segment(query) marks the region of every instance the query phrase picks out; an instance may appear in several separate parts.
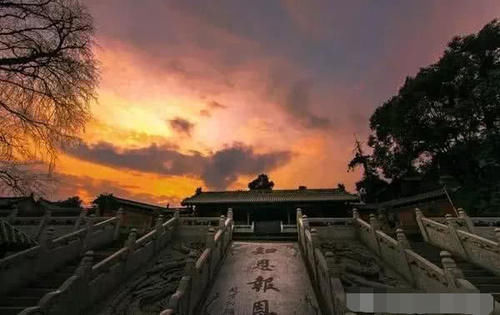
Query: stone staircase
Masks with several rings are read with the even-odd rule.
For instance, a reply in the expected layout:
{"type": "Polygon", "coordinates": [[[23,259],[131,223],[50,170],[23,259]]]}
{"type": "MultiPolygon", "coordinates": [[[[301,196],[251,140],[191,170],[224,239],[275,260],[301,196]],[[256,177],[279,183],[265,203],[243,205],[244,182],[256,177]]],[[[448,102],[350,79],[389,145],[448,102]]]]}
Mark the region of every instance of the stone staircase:
{"type": "MultiPolygon", "coordinates": [[[[467,280],[480,290],[481,293],[490,293],[494,296],[495,300],[500,301],[500,277],[485,269],[455,256],[453,258],[460,269],[463,273],[466,280],[467,280]]],[[[436,265],[441,267],[441,262],[440,255],[441,249],[430,244],[424,241],[420,235],[413,235],[408,237],[412,250],[436,265]]]]}
{"type": "Polygon", "coordinates": [[[28,248],[37,245],[37,242],[28,235],[27,234],[11,225],[7,220],[0,219],[0,258],[5,257],[9,252],[14,252],[28,248]]]}
{"type": "MultiPolygon", "coordinates": [[[[73,275],[80,262],[80,258],[72,261],[55,271],[51,273],[42,276],[38,279],[30,284],[19,289],[4,296],[0,297],[0,315],[11,315],[18,314],[26,308],[37,305],[39,300],[47,293],[57,290],[67,279],[73,275]]],[[[98,263],[115,252],[123,246],[123,240],[119,240],[98,249],[93,250],[94,254],[94,264],[98,263]]]]}
{"type": "Polygon", "coordinates": [[[233,240],[238,241],[264,241],[287,242],[296,242],[298,238],[297,232],[289,232],[267,233],[257,233],[237,232],[233,232],[233,240]]]}

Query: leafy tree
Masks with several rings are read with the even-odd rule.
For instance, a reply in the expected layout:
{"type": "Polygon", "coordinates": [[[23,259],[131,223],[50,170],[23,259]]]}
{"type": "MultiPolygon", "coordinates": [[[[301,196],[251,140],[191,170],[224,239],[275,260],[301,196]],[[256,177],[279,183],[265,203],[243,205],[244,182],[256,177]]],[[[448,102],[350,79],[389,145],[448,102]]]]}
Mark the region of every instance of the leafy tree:
{"type": "Polygon", "coordinates": [[[495,19],[476,34],[461,37],[457,36],[449,43],[442,57],[436,63],[421,69],[415,77],[408,77],[396,96],[392,97],[376,110],[370,119],[371,134],[367,143],[374,151],[368,158],[374,167],[380,169],[385,177],[393,180],[415,174],[434,176],[436,182],[441,174],[447,174],[455,177],[462,186],[473,195],[481,195],[478,190],[484,191],[482,197],[473,198],[476,205],[485,202],[482,209],[491,208],[491,195],[500,192],[499,175],[500,103],[500,22],[495,19]]]}
{"type": "Polygon", "coordinates": [[[342,183],[338,183],[337,188],[337,190],[342,192],[346,192],[346,188],[344,184],[342,183]]]}
{"type": "Polygon", "coordinates": [[[26,194],[40,187],[38,183],[43,177],[30,175],[32,163],[41,162],[49,164],[49,174],[52,170],[59,146],[72,142],[83,128],[90,115],[89,103],[95,98],[95,90],[98,79],[97,63],[92,52],[93,40],[93,21],[86,8],[77,0],[10,0],[0,2],[0,185],[9,188],[11,192],[18,194],[26,194]]]}
{"type": "Polygon", "coordinates": [[[113,195],[114,194],[100,194],[97,198],[92,201],[92,204],[97,205],[102,213],[102,211],[104,211],[108,212],[118,210],[119,206],[116,200],[113,195]]]}
{"type": "Polygon", "coordinates": [[[252,181],[248,184],[248,188],[251,190],[271,190],[274,186],[274,182],[270,181],[267,175],[265,174],[259,174],[257,178],[252,181]]]}
{"type": "Polygon", "coordinates": [[[83,202],[80,198],[79,196],[72,196],[74,197],[69,197],[68,199],[55,202],[58,205],[62,207],[75,208],[82,208],[82,204],[83,202]]]}

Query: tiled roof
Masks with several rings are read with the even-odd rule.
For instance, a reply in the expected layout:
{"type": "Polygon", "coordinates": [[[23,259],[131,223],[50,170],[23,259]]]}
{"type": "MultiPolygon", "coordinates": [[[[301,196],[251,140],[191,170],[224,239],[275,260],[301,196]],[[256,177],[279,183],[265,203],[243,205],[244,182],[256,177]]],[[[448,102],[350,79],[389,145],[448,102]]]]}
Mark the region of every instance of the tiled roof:
{"type": "Polygon", "coordinates": [[[167,210],[167,208],[165,207],[158,206],[131,200],[121,198],[113,196],[114,199],[120,204],[124,205],[128,205],[142,209],[147,210],[155,211],[162,210],[167,210]]]}
{"type": "Polygon", "coordinates": [[[292,202],[311,202],[334,201],[358,201],[358,196],[334,189],[300,189],[298,190],[262,190],[232,191],[203,192],[183,200],[181,204],[185,205],[208,204],[223,203],[269,203],[292,202]]]}
{"type": "Polygon", "coordinates": [[[439,189],[431,191],[410,196],[391,200],[379,203],[374,203],[364,204],[358,205],[362,208],[367,208],[371,209],[380,208],[388,208],[395,207],[403,205],[412,204],[424,201],[441,197],[446,197],[446,193],[445,193],[444,189],[439,189]]]}

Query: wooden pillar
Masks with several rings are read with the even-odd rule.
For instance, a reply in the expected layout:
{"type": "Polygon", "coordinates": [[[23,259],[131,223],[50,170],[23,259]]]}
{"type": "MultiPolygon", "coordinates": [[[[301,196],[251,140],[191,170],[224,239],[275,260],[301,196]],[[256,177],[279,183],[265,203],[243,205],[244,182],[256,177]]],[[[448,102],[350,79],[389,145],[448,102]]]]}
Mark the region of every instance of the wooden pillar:
{"type": "Polygon", "coordinates": [[[287,224],[290,225],[291,224],[290,219],[290,212],[288,208],[287,208],[286,212],[287,210],[287,224]]]}
{"type": "Polygon", "coordinates": [[[246,209],[247,224],[248,225],[250,225],[250,218],[249,211],[250,210],[246,209]]]}

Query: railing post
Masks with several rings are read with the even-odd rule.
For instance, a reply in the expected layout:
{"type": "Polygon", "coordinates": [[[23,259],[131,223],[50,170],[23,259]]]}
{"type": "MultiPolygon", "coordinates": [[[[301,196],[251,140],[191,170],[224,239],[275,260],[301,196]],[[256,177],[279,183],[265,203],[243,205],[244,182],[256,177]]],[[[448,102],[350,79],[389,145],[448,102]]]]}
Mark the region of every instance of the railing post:
{"type": "Polygon", "coordinates": [[[223,215],[221,215],[219,221],[219,229],[222,230],[224,229],[225,225],[225,216],[223,215]]]}
{"type": "Polygon", "coordinates": [[[410,249],[411,247],[409,242],[407,239],[403,229],[401,228],[397,228],[396,231],[396,236],[399,246],[403,249],[410,249]]]}
{"type": "Polygon", "coordinates": [[[495,235],[495,236],[497,243],[497,244],[500,249],[500,228],[498,227],[494,229],[495,235]]]}
{"type": "Polygon", "coordinates": [[[94,230],[95,220],[95,215],[93,214],[89,216],[88,216],[86,221],[86,232],[83,244],[83,251],[87,251],[90,247],[89,244],[94,230]]]}
{"type": "Polygon", "coordinates": [[[380,230],[384,232],[385,233],[390,233],[391,230],[389,225],[388,222],[387,216],[384,209],[381,209],[377,216],[378,218],[379,226],[380,230]]]}
{"type": "Polygon", "coordinates": [[[180,212],[179,210],[175,210],[174,214],[175,222],[175,226],[181,225],[180,224],[180,212]]]}
{"type": "Polygon", "coordinates": [[[457,288],[456,279],[464,277],[462,272],[457,266],[450,253],[451,252],[445,251],[441,251],[440,254],[442,266],[449,284],[452,288],[457,288]]]}
{"type": "Polygon", "coordinates": [[[304,214],[303,216],[302,214],[302,219],[304,230],[306,230],[310,228],[309,225],[309,221],[308,216],[304,214]]]}
{"type": "Polygon", "coordinates": [[[310,229],[311,237],[312,241],[313,249],[321,246],[320,245],[319,235],[316,228],[312,228],[310,229]]]}
{"type": "Polygon", "coordinates": [[[450,214],[446,214],[445,217],[448,228],[449,234],[451,239],[454,244],[453,248],[454,247],[458,253],[460,255],[463,257],[467,257],[467,253],[457,232],[457,224],[454,217],[450,214]]]}
{"type": "Polygon", "coordinates": [[[301,208],[297,208],[296,211],[296,222],[298,222],[301,217],[302,219],[302,210],[301,208]]]}
{"type": "Polygon", "coordinates": [[[137,234],[137,230],[136,228],[132,228],[130,231],[130,232],[126,241],[126,245],[125,246],[129,249],[129,253],[134,251],[136,247],[137,234]]]}
{"type": "Polygon", "coordinates": [[[380,250],[380,245],[378,240],[376,231],[379,230],[380,230],[380,225],[374,213],[371,213],[369,216],[369,220],[371,228],[371,232],[374,243],[375,242],[374,246],[376,247],[375,249],[380,256],[381,251],[380,250]]]}
{"type": "Polygon", "coordinates": [[[156,239],[160,239],[163,234],[164,234],[165,230],[163,226],[163,215],[159,215],[157,219],[156,218],[155,229],[155,237],[156,239]]]}
{"type": "Polygon", "coordinates": [[[45,229],[40,238],[39,243],[43,251],[47,252],[48,251],[52,249],[53,245],[53,240],[55,237],[55,232],[54,228],[49,226],[49,227],[45,229]]]}
{"type": "Polygon", "coordinates": [[[37,231],[36,238],[39,239],[40,239],[41,236],[49,221],[51,216],[51,212],[50,210],[46,210],[39,224],[37,231]]]}
{"type": "Polygon", "coordinates": [[[410,243],[409,242],[402,228],[397,228],[396,231],[396,237],[398,244],[398,245],[402,259],[406,262],[405,268],[406,268],[405,273],[404,275],[407,280],[411,282],[413,286],[416,286],[416,281],[411,270],[410,263],[409,264],[408,258],[405,251],[407,249],[411,249],[410,243]]]}
{"type": "Polygon", "coordinates": [[[228,208],[227,214],[227,218],[231,219],[232,221],[233,217],[233,212],[232,208],[228,208]]]}
{"type": "Polygon", "coordinates": [[[424,239],[425,242],[429,242],[429,239],[425,225],[423,223],[422,219],[424,216],[422,212],[419,208],[415,208],[415,210],[416,220],[423,239],[424,239]]]}
{"type": "Polygon", "coordinates": [[[113,240],[118,240],[120,236],[120,234],[121,226],[123,225],[124,217],[124,211],[122,207],[120,207],[116,213],[117,222],[116,220],[115,225],[114,231],[113,240]]]}
{"type": "Polygon", "coordinates": [[[463,219],[467,227],[469,233],[474,233],[474,225],[472,221],[463,208],[458,208],[458,216],[463,219]]]}
{"type": "Polygon", "coordinates": [[[88,286],[92,276],[92,267],[94,263],[94,251],[87,251],[81,261],[79,265],[75,271],[75,275],[79,277],[79,285],[76,296],[78,296],[80,300],[78,304],[77,302],[76,308],[81,311],[90,304],[88,286]]]}
{"type": "Polygon", "coordinates": [[[87,214],[87,210],[83,209],[80,212],[79,217],[77,219],[73,228],[73,231],[77,231],[80,227],[80,226],[84,220],[84,218],[87,214]]]}
{"type": "Polygon", "coordinates": [[[353,216],[353,220],[354,218],[355,220],[360,218],[359,212],[357,208],[353,208],[352,212],[353,216]]]}
{"type": "Polygon", "coordinates": [[[209,227],[206,236],[206,247],[209,248],[214,248],[215,242],[214,238],[216,230],[212,227],[209,227]]]}

